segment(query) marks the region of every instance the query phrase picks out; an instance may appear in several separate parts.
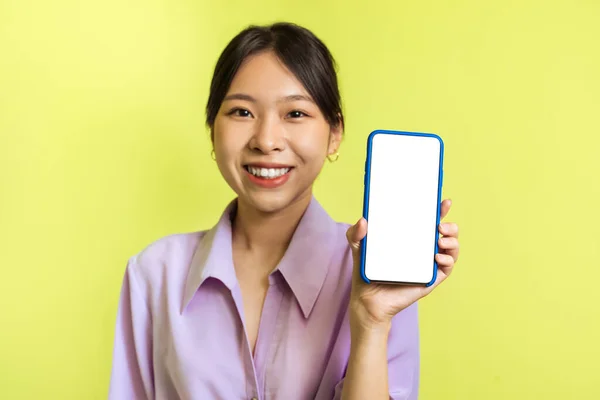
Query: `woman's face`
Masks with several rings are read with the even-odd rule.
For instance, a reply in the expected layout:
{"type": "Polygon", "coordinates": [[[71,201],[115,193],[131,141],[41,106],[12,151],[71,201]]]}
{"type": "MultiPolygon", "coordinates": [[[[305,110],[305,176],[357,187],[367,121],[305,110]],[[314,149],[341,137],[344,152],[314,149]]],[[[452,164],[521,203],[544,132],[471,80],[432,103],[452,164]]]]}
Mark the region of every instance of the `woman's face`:
{"type": "Polygon", "coordinates": [[[272,52],[264,52],[249,58],[242,64],[234,78],[216,117],[213,129],[216,160],[223,177],[243,202],[262,212],[276,212],[294,202],[311,196],[313,183],[320,171],[327,156],[336,152],[341,139],[342,127],[332,128],[303,86],[272,52]]]}

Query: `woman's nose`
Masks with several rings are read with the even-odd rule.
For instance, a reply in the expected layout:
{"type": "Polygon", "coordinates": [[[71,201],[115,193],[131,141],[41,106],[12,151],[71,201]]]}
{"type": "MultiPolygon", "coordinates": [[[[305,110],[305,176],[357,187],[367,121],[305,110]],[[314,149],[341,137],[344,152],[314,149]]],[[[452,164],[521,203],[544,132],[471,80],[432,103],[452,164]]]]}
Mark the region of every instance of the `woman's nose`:
{"type": "Polygon", "coordinates": [[[258,122],[250,143],[250,147],[254,150],[267,154],[274,151],[280,151],[284,149],[285,145],[284,131],[280,122],[274,118],[264,118],[258,122]]]}

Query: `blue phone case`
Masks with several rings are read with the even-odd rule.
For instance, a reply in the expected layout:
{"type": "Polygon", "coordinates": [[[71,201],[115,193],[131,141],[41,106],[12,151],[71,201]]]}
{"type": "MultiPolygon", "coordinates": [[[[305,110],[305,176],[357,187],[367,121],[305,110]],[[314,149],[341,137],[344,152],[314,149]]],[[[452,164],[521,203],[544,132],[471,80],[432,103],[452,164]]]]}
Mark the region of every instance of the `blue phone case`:
{"type": "MultiPolygon", "coordinates": [[[[440,223],[440,215],[441,199],[443,180],[443,169],[444,143],[441,137],[435,134],[429,133],[414,132],[387,130],[375,130],[369,134],[367,142],[367,148],[365,165],[364,186],[363,217],[368,221],[369,200],[370,186],[370,173],[372,157],[372,145],[374,137],[381,134],[386,135],[399,135],[416,136],[436,138],[440,143],[440,151],[437,207],[437,211],[435,231],[434,254],[438,253],[438,246],[439,234],[438,227],[440,223]]],[[[366,254],[368,243],[368,232],[361,242],[361,250],[360,271],[362,279],[367,283],[372,283],[365,275],[365,266],[366,254]]],[[[435,282],[437,275],[437,263],[434,257],[433,262],[433,279],[424,286],[431,286],[435,282]]],[[[388,282],[402,284],[407,282],[388,282]]]]}

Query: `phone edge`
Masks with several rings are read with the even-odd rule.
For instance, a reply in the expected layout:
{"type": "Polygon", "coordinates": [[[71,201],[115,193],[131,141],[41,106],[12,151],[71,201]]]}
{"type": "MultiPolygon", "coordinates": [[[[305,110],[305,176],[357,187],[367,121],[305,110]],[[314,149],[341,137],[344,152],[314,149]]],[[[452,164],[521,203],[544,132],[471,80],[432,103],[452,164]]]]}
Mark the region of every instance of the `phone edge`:
{"type": "MultiPolygon", "coordinates": [[[[433,273],[431,282],[398,282],[386,281],[381,283],[416,285],[428,287],[434,284],[437,278],[437,272],[438,266],[434,256],[438,251],[439,231],[441,204],[441,199],[443,184],[444,143],[442,138],[438,135],[433,133],[402,131],[378,129],[371,131],[367,139],[367,146],[364,171],[363,204],[363,211],[362,216],[368,222],[368,211],[370,188],[370,175],[372,147],[373,138],[378,134],[389,134],[428,137],[436,138],[440,144],[440,153],[438,177],[438,192],[434,248],[433,273]]],[[[361,240],[360,249],[360,274],[363,281],[367,283],[379,283],[379,281],[371,281],[366,275],[365,267],[367,246],[367,235],[361,240]]]]}

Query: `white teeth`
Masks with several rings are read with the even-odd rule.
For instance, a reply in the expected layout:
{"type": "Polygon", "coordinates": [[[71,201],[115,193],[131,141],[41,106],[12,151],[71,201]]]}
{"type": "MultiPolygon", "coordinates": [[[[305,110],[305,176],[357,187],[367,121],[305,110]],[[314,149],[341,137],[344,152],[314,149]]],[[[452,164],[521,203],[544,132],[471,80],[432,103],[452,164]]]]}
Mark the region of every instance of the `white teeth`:
{"type": "Polygon", "coordinates": [[[271,179],[282,176],[289,172],[290,168],[259,168],[248,166],[247,168],[250,173],[256,176],[262,177],[264,178],[271,179]]]}

